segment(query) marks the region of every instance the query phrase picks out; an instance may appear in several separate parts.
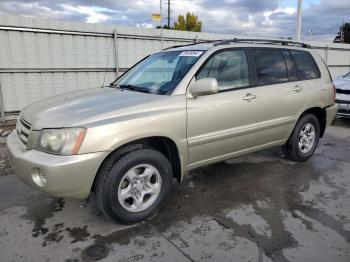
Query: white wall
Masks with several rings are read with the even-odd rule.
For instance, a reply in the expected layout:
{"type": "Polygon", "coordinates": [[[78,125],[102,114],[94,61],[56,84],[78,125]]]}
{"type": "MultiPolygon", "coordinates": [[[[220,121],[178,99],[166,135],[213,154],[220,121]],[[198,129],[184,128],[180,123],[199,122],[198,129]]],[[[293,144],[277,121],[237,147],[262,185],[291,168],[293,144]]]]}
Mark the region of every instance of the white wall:
{"type": "MultiPolygon", "coordinates": [[[[161,39],[161,30],[100,24],[61,22],[46,19],[32,18],[16,16],[0,16],[0,81],[3,99],[3,108],[6,113],[17,112],[30,103],[54,95],[74,90],[102,86],[104,78],[107,84],[116,78],[116,69],[122,72],[147,55],[169,46],[187,44],[196,41],[235,38],[232,35],[186,32],[169,30],[163,30],[163,45],[161,39]],[[115,41],[114,30],[117,32],[115,41]]],[[[335,77],[350,70],[350,49],[349,45],[317,43],[311,43],[320,53],[330,67],[331,73],[335,77]]]]}

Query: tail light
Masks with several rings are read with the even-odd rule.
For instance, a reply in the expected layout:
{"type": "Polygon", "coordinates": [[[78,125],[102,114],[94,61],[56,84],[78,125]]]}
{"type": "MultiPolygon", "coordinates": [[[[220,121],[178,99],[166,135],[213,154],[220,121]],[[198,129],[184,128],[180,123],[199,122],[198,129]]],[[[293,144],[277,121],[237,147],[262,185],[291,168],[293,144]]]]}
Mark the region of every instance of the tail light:
{"type": "Polygon", "coordinates": [[[333,91],[333,101],[335,104],[336,96],[336,87],[334,83],[332,83],[333,91]]]}

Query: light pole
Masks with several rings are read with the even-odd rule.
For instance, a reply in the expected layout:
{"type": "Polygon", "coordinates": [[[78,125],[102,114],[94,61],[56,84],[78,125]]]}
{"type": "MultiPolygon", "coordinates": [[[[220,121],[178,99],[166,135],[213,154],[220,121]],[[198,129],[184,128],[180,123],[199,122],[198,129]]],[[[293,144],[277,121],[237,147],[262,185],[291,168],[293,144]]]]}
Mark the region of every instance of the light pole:
{"type": "Polygon", "coordinates": [[[163,20],[162,22],[163,19],[162,10],[162,0],[160,0],[160,25],[162,29],[163,20]]]}
{"type": "Polygon", "coordinates": [[[162,0],[160,0],[160,18],[161,34],[161,46],[163,50],[163,24],[162,26],[163,22],[162,7],[162,0]]]}
{"type": "Polygon", "coordinates": [[[299,41],[300,41],[301,30],[302,14],[302,0],[298,0],[297,12],[296,29],[296,40],[299,41]]]}
{"type": "Polygon", "coordinates": [[[168,22],[168,29],[170,29],[170,4],[171,6],[170,0],[168,0],[168,17],[167,20],[168,18],[167,24],[168,22]]]}

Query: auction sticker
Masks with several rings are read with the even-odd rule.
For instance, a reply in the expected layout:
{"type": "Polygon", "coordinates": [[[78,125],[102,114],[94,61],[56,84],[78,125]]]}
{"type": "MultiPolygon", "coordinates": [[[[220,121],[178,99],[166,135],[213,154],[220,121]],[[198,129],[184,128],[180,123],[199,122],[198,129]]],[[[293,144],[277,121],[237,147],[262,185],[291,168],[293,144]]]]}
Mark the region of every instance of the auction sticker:
{"type": "Polygon", "coordinates": [[[180,53],[179,56],[187,56],[196,57],[200,56],[203,52],[204,51],[184,51],[180,53]]]}

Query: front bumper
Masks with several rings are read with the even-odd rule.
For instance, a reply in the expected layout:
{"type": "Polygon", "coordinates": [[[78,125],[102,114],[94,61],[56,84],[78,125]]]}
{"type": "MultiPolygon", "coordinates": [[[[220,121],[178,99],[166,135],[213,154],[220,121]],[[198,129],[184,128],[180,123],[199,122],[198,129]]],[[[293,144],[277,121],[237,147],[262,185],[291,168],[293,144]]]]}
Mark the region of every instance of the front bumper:
{"type": "Polygon", "coordinates": [[[12,132],[7,139],[7,148],[8,148],[10,164],[16,176],[26,184],[33,188],[47,193],[52,196],[82,199],[87,198],[90,193],[93,181],[100,165],[108,154],[108,152],[99,152],[86,154],[67,156],[54,155],[35,150],[26,150],[15,132],[12,132]],[[41,186],[34,182],[32,175],[39,168],[45,176],[47,181],[45,185],[41,186]]]}
{"type": "Polygon", "coordinates": [[[337,98],[336,103],[339,107],[337,114],[337,116],[348,117],[350,118],[350,100],[342,100],[338,99],[337,98]]]}

